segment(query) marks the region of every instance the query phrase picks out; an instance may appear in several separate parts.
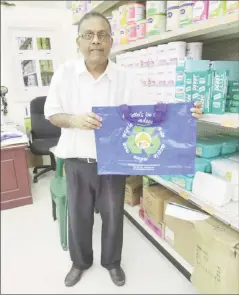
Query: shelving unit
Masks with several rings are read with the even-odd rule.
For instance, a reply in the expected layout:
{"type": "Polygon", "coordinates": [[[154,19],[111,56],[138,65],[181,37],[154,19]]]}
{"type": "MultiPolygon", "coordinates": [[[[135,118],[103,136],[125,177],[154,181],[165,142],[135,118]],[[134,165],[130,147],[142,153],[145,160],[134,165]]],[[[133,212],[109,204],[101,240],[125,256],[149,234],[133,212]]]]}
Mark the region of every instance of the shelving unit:
{"type": "Polygon", "coordinates": [[[141,49],[156,45],[163,44],[175,41],[191,41],[189,42],[198,41],[204,41],[204,43],[208,43],[217,41],[222,40],[230,39],[239,37],[238,14],[231,14],[220,17],[204,21],[197,24],[193,24],[187,27],[181,28],[171,32],[166,32],[158,36],[153,36],[124,45],[119,45],[114,47],[111,53],[112,58],[113,57],[118,54],[128,51],[132,51],[141,49]]]}
{"type": "Polygon", "coordinates": [[[238,231],[239,231],[239,215],[238,210],[239,206],[239,202],[232,202],[225,206],[221,207],[217,207],[205,201],[198,198],[192,193],[169,181],[167,181],[163,179],[159,176],[148,176],[152,179],[170,190],[174,192],[183,198],[189,201],[198,207],[202,210],[220,220],[226,224],[230,225],[233,228],[238,231]]]}
{"type": "Polygon", "coordinates": [[[168,243],[161,238],[149,228],[147,224],[140,218],[139,213],[139,206],[131,207],[129,205],[125,204],[124,208],[125,212],[125,215],[138,229],[159,251],[163,253],[166,258],[187,278],[190,279],[190,277],[193,271],[193,267],[180,256],[168,243]]]}
{"type": "Polygon", "coordinates": [[[234,129],[239,128],[239,114],[225,113],[227,114],[219,115],[209,114],[203,115],[200,121],[207,123],[215,124],[220,126],[223,127],[233,128],[234,129]]]}
{"type": "MultiPolygon", "coordinates": [[[[118,4],[121,4],[119,3],[124,1],[99,1],[98,5],[97,5],[90,10],[89,12],[94,12],[105,13],[107,11],[111,9],[118,4]]],[[[75,22],[74,21],[73,25],[78,25],[79,21],[75,22]]]]}

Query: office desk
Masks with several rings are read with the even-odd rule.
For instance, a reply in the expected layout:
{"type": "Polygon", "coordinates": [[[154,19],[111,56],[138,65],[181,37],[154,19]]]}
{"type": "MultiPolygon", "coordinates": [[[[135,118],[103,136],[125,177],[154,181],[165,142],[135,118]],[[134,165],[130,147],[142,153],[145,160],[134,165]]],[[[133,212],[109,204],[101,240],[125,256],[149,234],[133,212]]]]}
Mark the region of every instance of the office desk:
{"type": "Polygon", "coordinates": [[[27,144],[17,144],[15,145],[1,147],[1,210],[9,209],[33,203],[32,199],[29,175],[26,152],[27,144]]]}

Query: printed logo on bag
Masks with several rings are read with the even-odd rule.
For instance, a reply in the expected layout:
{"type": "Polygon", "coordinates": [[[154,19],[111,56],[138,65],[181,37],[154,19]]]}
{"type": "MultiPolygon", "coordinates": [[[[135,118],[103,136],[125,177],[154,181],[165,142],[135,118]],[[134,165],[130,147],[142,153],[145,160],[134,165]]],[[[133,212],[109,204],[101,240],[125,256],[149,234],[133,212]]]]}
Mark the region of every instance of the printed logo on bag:
{"type": "MultiPolygon", "coordinates": [[[[123,142],[123,146],[126,152],[126,153],[130,153],[134,154],[134,158],[140,162],[145,162],[151,157],[155,158],[159,158],[165,148],[165,144],[162,144],[162,140],[165,136],[163,131],[161,127],[148,127],[136,126],[130,123],[129,123],[126,128],[123,134],[123,138],[126,140],[123,142]]],[[[141,123],[142,121],[146,122],[147,118],[147,113],[145,117],[142,113],[141,116],[142,116],[141,123]]],[[[140,118],[139,121],[140,124],[140,118]]]]}

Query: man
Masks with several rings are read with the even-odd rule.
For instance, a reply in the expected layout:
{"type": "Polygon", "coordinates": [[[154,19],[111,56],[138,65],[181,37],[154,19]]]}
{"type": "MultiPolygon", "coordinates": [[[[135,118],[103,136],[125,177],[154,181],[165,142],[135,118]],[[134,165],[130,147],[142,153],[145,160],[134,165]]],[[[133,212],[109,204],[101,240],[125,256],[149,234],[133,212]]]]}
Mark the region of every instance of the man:
{"type": "MultiPolygon", "coordinates": [[[[62,128],[62,134],[56,150],[56,155],[65,160],[69,217],[69,251],[73,265],[65,280],[65,286],[73,286],[80,280],[82,275],[93,263],[92,234],[95,200],[102,218],[102,245],[101,264],[108,270],[112,280],[117,286],[125,285],[125,275],[120,265],[123,239],[123,214],[125,183],[125,176],[97,176],[96,149],[94,135],[94,129],[100,128],[104,123],[98,115],[91,112],[93,106],[115,105],[124,103],[125,93],[130,89],[131,83],[126,77],[126,72],[108,59],[112,45],[110,22],[102,15],[98,13],[89,13],[84,16],[79,23],[77,43],[85,59],[67,63],[60,67],[53,77],[45,107],[45,115],[53,124],[62,128]]],[[[192,110],[194,117],[199,117],[201,110],[200,105],[192,110]]]]}

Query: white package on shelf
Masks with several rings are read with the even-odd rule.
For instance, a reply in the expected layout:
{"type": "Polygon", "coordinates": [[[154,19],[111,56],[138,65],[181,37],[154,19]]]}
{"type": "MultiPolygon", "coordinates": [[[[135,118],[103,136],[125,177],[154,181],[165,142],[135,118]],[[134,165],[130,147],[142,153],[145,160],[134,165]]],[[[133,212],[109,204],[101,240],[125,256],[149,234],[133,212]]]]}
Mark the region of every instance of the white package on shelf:
{"type": "Polygon", "coordinates": [[[239,162],[239,154],[237,155],[235,155],[228,158],[230,160],[234,161],[239,162]]]}
{"type": "Polygon", "coordinates": [[[172,42],[168,43],[167,54],[167,63],[170,64],[177,64],[179,60],[184,60],[186,56],[186,42],[182,41],[178,41],[180,42],[172,42]]]}
{"type": "Polygon", "coordinates": [[[167,56],[168,44],[160,44],[162,45],[158,45],[156,51],[157,58],[156,65],[160,65],[168,63],[167,62],[167,56]]]}
{"type": "Polygon", "coordinates": [[[179,28],[179,14],[180,16],[179,7],[180,1],[167,1],[167,16],[166,31],[173,31],[179,28]]]}
{"type": "Polygon", "coordinates": [[[234,185],[233,188],[233,193],[232,200],[236,202],[239,202],[239,186],[238,185],[234,185]]]}
{"type": "Polygon", "coordinates": [[[223,178],[230,182],[230,183],[238,186],[239,184],[239,167],[238,162],[227,159],[218,159],[211,162],[212,168],[212,174],[223,178]]]}
{"type": "Polygon", "coordinates": [[[202,58],[202,53],[203,43],[201,42],[193,42],[191,43],[187,43],[186,50],[186,57],[187,57],[194,60],[201,60],[202,58]]]}
{"type": "Polygon", "coordinates": [[[194,195],[196,195],[198,198],[208,202],[218,207],[222,207],[228,203],[232,200],[233,192],[233,188],[231,184],[223,178],[213,175],[201,172],[197,172],[194,179],[192,191],[194,195]]]}

